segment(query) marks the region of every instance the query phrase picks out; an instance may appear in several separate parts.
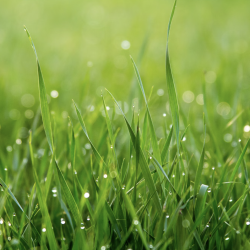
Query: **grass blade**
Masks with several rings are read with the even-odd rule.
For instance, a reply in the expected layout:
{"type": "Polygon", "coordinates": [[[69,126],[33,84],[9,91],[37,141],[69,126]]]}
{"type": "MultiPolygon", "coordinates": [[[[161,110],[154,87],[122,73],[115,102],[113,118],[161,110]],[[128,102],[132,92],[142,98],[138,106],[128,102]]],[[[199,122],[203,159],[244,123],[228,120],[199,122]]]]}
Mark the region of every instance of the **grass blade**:
{"type": "Polygon", "coordinates": [[[34,51],[36,58],[38,72],[38,76],[39,94],[40,101],[41,111],[43,122],[45,132],[49,145],[51,151],[53,154],[53,141],[51,124],[49,110],[46,93],[46,90],[44,81],[41,70],[39,62],[38,57],[35,46],[31,37],[26,27],[24,27],[24,29],[26,32],[30,41],[32,47],[34,51]]]}
{"type": "Polygon", "coordinates": [[[166,69],[167,85],[169,97],[169,101],[171,112],[176,139],[177,147],[178,154],[179,152],[179,110],[177,98],[177,94],[175,85],[171,69],[170,63],[168,46],[169,40],[169,36],[171,24],[175,9],[177,0],[175,0],[172,10],[168,26],[167,37],[166,56],[166,69]]]}

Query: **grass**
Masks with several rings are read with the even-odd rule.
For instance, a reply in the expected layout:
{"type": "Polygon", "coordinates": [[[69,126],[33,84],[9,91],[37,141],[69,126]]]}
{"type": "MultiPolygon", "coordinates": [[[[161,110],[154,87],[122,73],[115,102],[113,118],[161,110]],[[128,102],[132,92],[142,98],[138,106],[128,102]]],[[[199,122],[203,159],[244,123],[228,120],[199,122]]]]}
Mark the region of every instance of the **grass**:
{"type": "MultiPolygon", "coordinates": [[[[184,107],[179,104],[174,77],[172,73],[168,46],[170,29],[176,6],[176,0],[172,11],[167,32],[166,67],[166,85],[168,90],[170,113],[163,116],[164,130],[163,136],[159,137],[156,129],[159,125],[153,119],[151,92],[148,98],[135,60],[131,57],[136,79],[145,104],[141,106],[141,111],[128,111],[125,104],[116,100],[116,95],[107,90],[102,95],[102,112],[82,113],[82,106],[73,100],[72,106],[75,111],[69,118],[66,126],[59,115],[55,112],[50,111],[45,83],[35,46],[27,29],[25,29],[35,54],[37,66],[40,107],[30,127],[28,138],[22,141],[18,138],[14,147],[7,147],[7,152],[0,152],[0,182],[1,186],[0,215],[0,249],[171,249],[249,249],[249,213],[250,209],[248,172],[249,166],[249,140],[246,133],[240,142],[229,149],[223,149],[217,135],[229,130],[235,131],[234,138],[238,135],[236,131],[242,125],[238,120],[243,113],[236,94],[236,113],[232,115],[224,128],[218,127],[210,112],[209,101],[210,96],[203,83],[203,102],[202,145],[200,138],[190,125],[191,120],[184,107]],[[91,114],[94,118],[91,124],[86,121],[91,114]]],[[[147,39],[146,35],[139,58],[140,63],[147,39]]],[[[226,112],[225,104],[219,112],[226,112]]]]}

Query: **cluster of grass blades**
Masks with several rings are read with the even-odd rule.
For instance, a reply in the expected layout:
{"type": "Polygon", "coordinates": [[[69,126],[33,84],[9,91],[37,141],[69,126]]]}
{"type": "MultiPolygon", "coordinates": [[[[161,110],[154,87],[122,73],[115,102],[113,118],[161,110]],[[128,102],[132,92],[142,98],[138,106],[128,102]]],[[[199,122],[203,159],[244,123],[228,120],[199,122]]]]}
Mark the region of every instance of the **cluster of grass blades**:
{"type": "MultiPolygon", "coordinates": [[[[218,147],[207,149],[205,139],[207,129],[212,139],[212,133],[207,124],[206,102],[204,106],[204,143],[200,153],[200,158],[195,167],[190,165],[193,155],[185,141],[188,131],[188,123],[184,131],[179,131],[179,110],[175,85],[171,71],[167,39],[166,64],[167,85],[173,125],[166,136],[158,142],[149,105],[138,69],[133,59],[132,63],[145,103],[145,112],[141,123],[134,111],[130,122],[113,95],[107,90],[108,94],[120,111],[125,121],[130,143],[127,158],[123,159],[119,156],[119,142],[117,138],[120,128],[116,129],[108,111],[104,97],[102,97],[105,116],[105,132],[97,147],[91,140],[77,104],[73,102],[79,124],[74,124],[69,117],[68,138],[65,148],[55,143],[57,139],[55,135],[56,125],[55,119],[50,115],[45,86],[38,58],[34,44],[29,33],[25,28],[36,56],[38,72],[39,93],[42,119],[47,142],[41,142],[46,149],[42,160],[38,160],[34,149],[40,145],[35,136],[37,129],[35,120],[24,152],[25,156],[16,177],[11,182],[6,166],[8,165],[7,158],[1,155],[0,168],[1,199],[0,204],[0,249],[135,249],[175,249],[179,250],[190,249],[250,249],[248,219],[250,209],[248,172],[245,160],[249,139],[242,148],[239,143],[240,157],[236,159],[234,151],[226,159],[221,156],[218,147]],[[87,142],[92,153],[87,155],[82,153],[82,136],[87,142]],[[203,175],[204,164],[211,169],[209,176],[203,175]],[[30,190],[28,198],[23,194],[21,185],[30,190]],[[24,183],[21,179],[28,176],[29,180],[24,183]],[[191,175],[190,169],[195,169],[195,176],[191,175]],[[239,174],[243,175],[239,182],[237,178],[239,174]],[[99,150],[106,143],[105,150],[99,150]]],[[[168,27],[168,38],[176,4],[175,0],[168,27]]],[[[187,135],[193,137],[192,132],[187,135]]]]}

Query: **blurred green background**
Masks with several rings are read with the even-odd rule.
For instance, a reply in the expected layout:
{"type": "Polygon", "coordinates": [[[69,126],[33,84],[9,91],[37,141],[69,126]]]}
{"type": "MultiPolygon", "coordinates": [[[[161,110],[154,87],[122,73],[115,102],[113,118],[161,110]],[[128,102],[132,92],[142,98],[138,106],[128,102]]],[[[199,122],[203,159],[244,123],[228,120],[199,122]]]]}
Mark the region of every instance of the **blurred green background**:
{"type": "MultiPolygon", "coordinates": [[[[9,0],[1,3],[0,16],[0,122],[1,149],[5,152],[6,147],[15,143],[18,138],[23,140],[27,137],[39,105],[37,77],[35,58],[27,37],[23,29],[23,24],[27,27],[34,41],[40,61],[50,102],[50,109],[55,112],[58,124],[67,124],[67,115],[75,117],[72,106],[72,98],[78,103],[84,116],[88,128],[100,128],[99,120],[102,109],[101,93],[103,90],[111,112],[114,105],[105,93],[105,87],[114,95],[116,99],[123,102],[123,106],[130,118],[133,104],[135,109],[143,111],[144,106],[139,88],[135,81],[133,68],[129,56],[132,55],[139,68],[147,97],[153,85],[150,108],[159,138],[164,136],[164,114],[166,114],[167,124],[171,125],[171,117],[169,111],[165,69],[165,55],[167,26],[173,2],[169,0],[148,1],[150,0],[104,1],[58,1],[32,1],[28,0],[18,1],[9,0]]],[[[202,137],[202,115],[203,111],[202,84],[205,83],[207,92],[207,106],[212,129],[222,148],[232,147],[236,139],[249,136],[249,130],[242,131],[249,122],[249,88],[250,66],[249,62],[250,50],[249,14],[250,2],[246,0],[238,1],[222,0],[218,1],[178,0],[171,30],[170,43],[170,58],[180,106],[184,116],[192,131],[202,137]],[[244,108],[244,112],[237,121],[238,126],[224,129],[227,123],[244,108]]],[[[92,137],[98,138],[100,130],[90,132],[92,137]]],[[[185,123],[181,122],[181,130],[185,129],[185,123]]],[[[117,119],[122,123],[122,118],[117,119]]]]}

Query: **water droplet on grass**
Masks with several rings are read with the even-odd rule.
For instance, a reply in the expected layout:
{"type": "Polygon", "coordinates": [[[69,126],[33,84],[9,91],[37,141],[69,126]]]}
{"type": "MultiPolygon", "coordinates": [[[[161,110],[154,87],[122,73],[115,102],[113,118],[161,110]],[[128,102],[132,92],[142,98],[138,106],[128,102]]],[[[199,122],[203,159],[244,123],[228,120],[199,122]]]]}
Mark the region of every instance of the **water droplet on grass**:
{"type": "Polygon", "coordinates": [[[56,90],[52,90],[50,94],[52,98],[57,98],[59,95],[58,91],[56,90]]]}
{"type": "Polygon", "coordinates": [[[90,195],[87,191],[84,195],[85,198],[89,198],[90,196],[90,195]]]}
{"type": "Polygon", "coordinates": [[[42,232],[46,232],[46,228],[42,228],[42,232]]]}
{"type": "Polygon", "coordinates": [[[246,133],[250,132],[250,126],[249,125],[245,125],[243,129],[245,133],[246,131],[246,133]]]}
{"type": "Polygon", "coordinates": [[[134,220],[133,224],[134,222],[134,225],[138,225],[139,223],[139,221],[138,220],[134,220]]]}
{"type": "Polygon", "coordinates": [[[16,215],[15,211],[13,214],[14,218],[16,215]]]}
{"type": "Polygon", "coordinates": [[[0,224],[3,224],[4,221],[2,217],[0,220],[0,224]]]}
{"type": "Polygon", "coordinates": [[[22,140],[20,139],[16,139],[16,144],[21,145],[22,144],[22,140]]]}
{"type": "Polygon", "coordinates": [[[12,151],[12,147],[11,146],[7,146],[6,148],[7,152],[11,152],[12,151]]]}
{"type": "Polygon", "coordinates": [[[61,218],[61,224],[65,224],[66,223],[64,219],[65,218],[61,218]]]}
{"type": "Polygon", "coordinates": [[[103,177],[106,178],[109,176],[106,174],[104,174],[103,177]]]}
{"type": "Polygon", "coordinates": [[[182,221],[182,225],[184,228],[188,228],[190,225],[190,224],[189,220],[186,219],[182,221]]]}
{"type": "Polygon", "coordinates": [[[8,226],[11,226],[11,224],[8,220],[8,226]]]}
{"type": "Polygon", "coordinates": [[[81,223],[81,227],[79,228],[84,229],[85,229],[84,223],[81,223]]]}
{"type": "Polygon", "coordinates": [[[229,237],[226,237],[225,240],[229,240],[229,237]]]}
{"type": "Polygon", "coordinates": [[[89,222],[90,220],[90,216],[88,214],[87,219],[89,222]]]}

